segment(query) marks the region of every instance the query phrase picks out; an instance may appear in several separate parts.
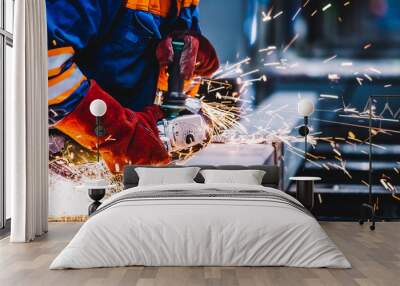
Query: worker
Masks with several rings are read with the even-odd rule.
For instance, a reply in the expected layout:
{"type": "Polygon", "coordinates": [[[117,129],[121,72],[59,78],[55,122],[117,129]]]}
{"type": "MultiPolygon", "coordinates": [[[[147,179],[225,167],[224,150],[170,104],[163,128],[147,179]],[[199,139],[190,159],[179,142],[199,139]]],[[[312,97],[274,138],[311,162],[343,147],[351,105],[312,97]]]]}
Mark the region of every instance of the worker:
{"type": "MultiPolygon", "coordinates": [[[[107,112],[102,118],[102,124],[108,134],[99,141],[99,153],[111,172],[120,172],[125,164],[165,164],[172,161],[168,149],[160,138],[156,122],[163,120],[163,125],[168,124],[167,115],[159,106],[153,104],[157,89],[166,90],[166,67],[173,57],[172,34],[179,34],[185,42],[185,50],[182,55],[181,71],[188,83],[194,76],[210,76],[219,66],[215,51],[207,39],[200,34],[198,12],[198,0],[47,0],[48,52],[48,73],[49,95],[48,99],[50,127],[60,131],[74,140],[87,149],[96,150],[97,142],[95,133],[96,121],[89,108],[91,102],[96,99],[102,99],[107,105],[107,112]]],[[[191,126],[185,123],[186,117],[182,117],[174,124],[183,123],[180,127],[191,126]]],[[[194,87],[189,84],[187,88],[194,87]]],[[[187,120],[192,120],[190,115],[187,120]]]]}

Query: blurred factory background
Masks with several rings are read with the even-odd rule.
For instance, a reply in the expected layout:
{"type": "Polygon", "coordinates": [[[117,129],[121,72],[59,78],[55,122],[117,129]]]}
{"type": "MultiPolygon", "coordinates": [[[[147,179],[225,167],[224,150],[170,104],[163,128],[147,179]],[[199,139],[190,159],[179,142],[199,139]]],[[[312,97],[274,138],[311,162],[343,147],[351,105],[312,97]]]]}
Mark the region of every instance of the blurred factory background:
{"type": "MultiPolygon", "coordinates": [[[[297,136],[297,128],[302,119],[295,114],[297,98],[305,96],[314,99],[316,111],[311,118],[312,133],[321,140],[308,150],[314,156],[313,163],[285,151],[285,189],[292,191],[288,177],[297,173],[322,177],[321,183],[317,185],[318,202],[314,210],[319,218],[332,217],[333,212],[338,219],[356,219],[359,214],[358,206],[367,199],[368,165],[368,121],[359,114],[367,107],[369,95],[400,95],[400,0],[339,0],[335,1],[297,0],[203,0],[200,7],[202,30],[215,46],[222,63],[228,62],[233,63],[247,57],[251,58],[248,70],[258,69],[260,74],[267,75],[267,80],[255,82],[251,87],[250,100],[255,109],[261,106],[293,104],[292,114],[281,114],[285,118],[296,116],[299,121],[293,123],[293,135],[297,136]],[[343,168],[337,168],[338,161],[343,168]]],[[[400,180],[400,99],[383,98],[374,102],[376,114],[388,120],[374,120],[374,126],[391,132],[380,132],[373,137],[374,195],[374,200],[380,216],[387,219],[400,218],[400,202],[395,198],[396,194],[384,188],[381,178],[390,178],[392,185],[398,188],[400,180]]]]}

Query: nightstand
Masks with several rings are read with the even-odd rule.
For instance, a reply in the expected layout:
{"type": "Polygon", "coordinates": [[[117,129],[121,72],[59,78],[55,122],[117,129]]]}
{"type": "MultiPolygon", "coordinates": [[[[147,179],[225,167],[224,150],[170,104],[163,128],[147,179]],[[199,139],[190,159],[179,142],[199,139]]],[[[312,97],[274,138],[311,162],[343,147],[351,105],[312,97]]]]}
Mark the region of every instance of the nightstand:
{"type": "Polygon", "coordinates": [[[300,176],[298,177],[290,177],[291,182],[292,181],[296,181],[296,196],[297,200],[301,202],[308,210],[312,209],[314,205],[314,182],[322,179],[319,177],[312,177],[300,176]]]}

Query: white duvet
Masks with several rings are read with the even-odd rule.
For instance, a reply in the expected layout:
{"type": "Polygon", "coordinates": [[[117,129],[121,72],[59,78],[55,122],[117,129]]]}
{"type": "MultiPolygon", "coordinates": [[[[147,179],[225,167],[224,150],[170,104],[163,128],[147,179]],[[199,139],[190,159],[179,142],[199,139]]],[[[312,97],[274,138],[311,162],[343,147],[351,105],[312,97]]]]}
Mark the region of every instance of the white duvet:
{"type": "Polygon", "coordinates": [[[106,267],[135,265],[156,266],[280,266],[350,268],[350,264],[312,216],[289,204],[255,198],[237,198],[233,197],[219,198],[210,197],[156,198],[124,201],[120,199],[136,192],[182,190],[205,192],[211,188],[230,191],[249,190],[260,190],[299,204],[296,200],[281,191],[260,186],[221,184],[185,184],[177,185],[138,187],[126,190],[109,198],[102,205],[103,210],[92,217],[86,222],[68,245],[51,264],[50,269],[106,267]]]}

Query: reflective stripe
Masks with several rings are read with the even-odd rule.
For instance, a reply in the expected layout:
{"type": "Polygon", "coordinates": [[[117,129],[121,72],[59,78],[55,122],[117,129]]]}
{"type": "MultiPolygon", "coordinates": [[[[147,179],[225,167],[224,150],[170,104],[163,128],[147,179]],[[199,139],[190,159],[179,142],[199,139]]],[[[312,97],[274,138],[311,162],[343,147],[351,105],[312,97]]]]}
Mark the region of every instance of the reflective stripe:
{"type": "Polygon", "coordinates": [[[60,73],[61,72],[64,65],[70,58],[71,60],[71,54],[61,54],[63,55],[49,57],[48,60],[48,77],[51,77],[56,75],[60,73]]]}
{"type": "Polygon", "coordinates": [[[180,9],[192,6],[197,6],[200,0],[177,0],[175,4],[175,0],[126,0],[126,7],[133,10],[139,10],[149,12],[156,15],[163,17],[167,17],[171,9],[171,6],[176,4],[178,9],[178,15],[180,9]]]}
{"type": "Polygon", "coordinates": [[[69,69],[59,76],[53,79],[49,80],[48,85],[49,83],[49,93],[48,104],[51,105],[60,103],[70,96],[81,84],[86,78],[74,63],[69,69]]]}
{"type": "Polygon", "coordinates": [[[192,0],[184,0],[182,1],[183,3],[182,7],[190,7],[192,3],[192,0]]]}
{"type": "Polygon", "coordinates": [[[180,3],[180,7],[185,8],[193,6],[198,6],[200,1],[201,0],[178,0],[178,6],[180,3]]]}
{"type": "Polygon", "coordinates": [[[74,49],[71,47],[62,47],[60,48],[52,49],[48,51],[48,55],[49,57],[66,53],[73,54],[74,54],[74,49]]]}
{"type": "Polygon", "coordinates": [[[60,73],[61,72],[64,65],[73,55],[74,54],[74,50],[70,47],[62,47],[64,48],[53,49],[48,51],[48,77],[51,77],[56,75],[60,73]]]}
{"type": "Polygon", "coordinates": [[[139,10],[149,12],[155,15],[165,17],[167,16],[170,10],[172,0],[127,0],[126,7],[133,10],[139,10]]]}

